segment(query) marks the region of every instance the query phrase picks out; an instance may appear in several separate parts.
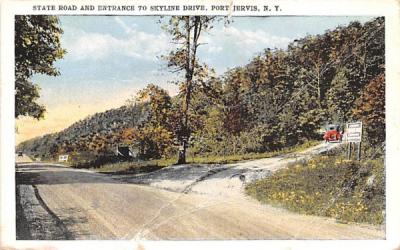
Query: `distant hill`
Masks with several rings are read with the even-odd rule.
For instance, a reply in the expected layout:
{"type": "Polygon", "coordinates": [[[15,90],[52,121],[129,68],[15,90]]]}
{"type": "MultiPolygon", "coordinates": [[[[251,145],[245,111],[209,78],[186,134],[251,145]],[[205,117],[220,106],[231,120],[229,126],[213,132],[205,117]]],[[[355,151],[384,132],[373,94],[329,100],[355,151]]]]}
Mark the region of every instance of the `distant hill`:
{"type": "Polygon", "coordinates": [[[17,147],[17,151],[22,151],[26,154],[35,157],[39,157],[45,159],[56,157],[59,153],[70,153],[91,155],[93,156],[101,152],[101,154],[112,154],[115,150],[116,146],[121,143],[120,134],[127,128],[138,127],[145,121],[149,111],[145,104],[134,106],[123,106],[119,108],[109,110],[101,113],[97,113],[75,123],[60,132],[49,134],[22,142],[17,147]]]}

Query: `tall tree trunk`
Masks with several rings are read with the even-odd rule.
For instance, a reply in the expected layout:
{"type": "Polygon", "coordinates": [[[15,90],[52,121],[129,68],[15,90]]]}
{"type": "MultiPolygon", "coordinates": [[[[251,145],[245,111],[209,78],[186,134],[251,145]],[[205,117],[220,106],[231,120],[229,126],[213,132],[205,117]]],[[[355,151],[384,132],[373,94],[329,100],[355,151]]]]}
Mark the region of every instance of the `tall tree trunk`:
{"type": "Polygon", "coordinates": [[[186,164],[186,153],[188,146],[188,142],[190,134],[188,127],[188,112],[190,103],[191,95],[190,97],[191,91],[191,84],[192,80],[191,67],[192,69],[191,60],[191,50],[190,41],[191,33],[190,22],[190,18],[191,17],[187,16],[186,25],[186,51],[187,55],[186,56],[186,81],[185,96],[185,100],[183,114],[183,127],[184,135],[181,142],[181,147],[179,150],[178,160],[178,164],[186,164]]]}
{"type": "Polygon", "coordinates": [[[194,83],[193,81],[194,73],[197,63],[196,59],[197,47],[199,46],[198,41],[200,35],[203,27],[201,17],[199,16],[189,17],[191,16],[184,16],[183,19],[185,23],[185,27],[183,33],[186,52],[186,57],[184,62],[185,76],[185,84],[184,88],[185,90],[183,102],[182,111],[183,116],[181,121],[180,142],[180,146],[178,158],[178,164],[182,164],[186,163],[186,156],[187,150],[189,146],[189,140],[191,135],[191,131],[189,118],[190,110],[189,112],[193,90],[194,83]]]}

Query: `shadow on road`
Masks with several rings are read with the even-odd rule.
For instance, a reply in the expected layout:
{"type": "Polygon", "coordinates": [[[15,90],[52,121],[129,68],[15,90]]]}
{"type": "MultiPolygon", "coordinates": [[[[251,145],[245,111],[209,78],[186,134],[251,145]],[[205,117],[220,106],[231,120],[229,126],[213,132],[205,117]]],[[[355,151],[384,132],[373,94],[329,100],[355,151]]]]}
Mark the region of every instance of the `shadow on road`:
{"type": "Polygon", "coordinates": [[[113,179],[108,176],[100,174],[88,172],[69,170],[58,169],[44,168],[25,168],[23,169],[19,169],[16,173],[16,185],[40,185],[45,184],[49,185],[62,184],[85,183],[123,183],[113,179]]]}
{"type": "Polygon", "coordinates": [[[139,175],[126,175],[112,176],[114,178],[127,183],[143,184],[147,184],[156,181],[168,180],[171,181],[191,181],[195,180],[204,175],[208,175],[210,171],[222,169],[225,170],[226,168],[219,165],[197,165],[181,165],[166,167],[157,171],[139,175]]]}

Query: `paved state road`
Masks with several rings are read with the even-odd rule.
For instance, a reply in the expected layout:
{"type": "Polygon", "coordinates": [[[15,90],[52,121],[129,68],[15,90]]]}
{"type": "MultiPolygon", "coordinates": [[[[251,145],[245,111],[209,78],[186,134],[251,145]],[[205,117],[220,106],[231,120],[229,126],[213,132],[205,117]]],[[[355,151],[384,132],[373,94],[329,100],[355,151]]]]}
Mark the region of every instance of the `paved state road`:
{"type": "Polygon", "coordinates": [[[291,154],[265,159],[225,165],[185,165],[168,167],[152,173],[137,175],[113,176],[49,164],[28,162],[18,163],[16,168],[17,228],[17,239],[49,239],[53,240],[78,239],[86,240],[111,239],[140,240],[146,239],[157,240],[245,239],[382,239],[386,236],[383,229],[368,225],[348,224],[341,224],[332,219],[313,216],[301,215],[260,203],[244,195],[243,190],[244,184],[267,175],[291,162],[316,154],[334,146],[322,144],[298,154],[291,154]]]}

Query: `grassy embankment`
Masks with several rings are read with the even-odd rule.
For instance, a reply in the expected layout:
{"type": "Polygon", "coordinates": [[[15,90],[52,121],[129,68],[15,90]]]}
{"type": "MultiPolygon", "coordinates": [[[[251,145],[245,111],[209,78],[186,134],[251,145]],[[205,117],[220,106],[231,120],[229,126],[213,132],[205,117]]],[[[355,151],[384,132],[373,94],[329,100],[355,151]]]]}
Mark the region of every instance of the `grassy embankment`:
{"type": "MultiPolygon", "coordinates": [[[[283,154],[301,151],[313,146],[317,145],[321,142],[317,141],[309,141],[305,143],[300,145],[299,145],[282,149],[276,151],[260,153],[251,153],[234,155],[222,156],[195,156],[195,157],[188,155],[187,160],[189,164],[223,164],[230,163],[247,160],[252,160],[271,157],[283,154]]],[[[123,162],[111,164],[106,164],[101,166],[97,168],[92,169],[98,172],[113,173],[134,173],[151,171],[175,164],[177,162],[177,158],[174,157],[172,158],[133,162],[123,162]]]]}
{"type": "Polygon", "coordinates": [[[264,179],[257,181],[246,186],[246,193],[262,202],[277,206],[283,207],[296,212],[314,215],[332,217],[343,223],[350,222],[366,223],[378,225],[384,223],[385,217],[384,213],[385,209],[385,175],[384,160],[380,158],[372,160],[364,160],[360,161],[352,160],[346,160],[342,157],[338,156],[319,156],[304,162],[290,165],[289,167],[278,171],[274,174],[264,179]]]}

